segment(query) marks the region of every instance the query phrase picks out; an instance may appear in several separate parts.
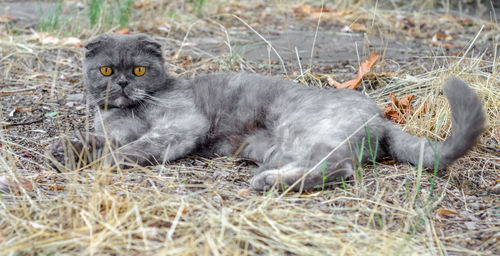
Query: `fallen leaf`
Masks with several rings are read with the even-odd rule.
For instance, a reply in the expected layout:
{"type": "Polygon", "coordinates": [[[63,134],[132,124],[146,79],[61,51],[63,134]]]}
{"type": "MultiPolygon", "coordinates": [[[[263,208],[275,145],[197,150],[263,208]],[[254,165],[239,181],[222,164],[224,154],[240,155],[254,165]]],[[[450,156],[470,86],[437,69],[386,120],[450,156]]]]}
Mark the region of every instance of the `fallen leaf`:
{"type": "Polygon", "coordinates": [[[458,18],[458,22],[463,25],[467,26],[471,26],[474,25],[474,21],[471,19],[462,18],[458,18]]]}
{"type": "Polygon", "coordinates": [[[438,31],[435,35],[435,39],[438,40],[440,40],[449,41],[453,39],[454,38],[450,35],[439,32],[438,31]]]}
{"type": "Polygon", "coordinates": [[[14,116],[15,112],[29,112],[33,110],[32,106],[28,107],[17,107],[12,110],[8,115],[11,117],[14,116]]]}
{"type": "MultiPolygon", "coordinates": [[[[388,103],[384,109],[384,115],[395,122],[401,124],[405,123],[406,119],[416,113],[416,109],[411,105],[411,101],[415,98],[415,95],[409,95],[398,99],[391,91],[390,95],[391,103],[388,103]]],[[[425,113],[425,105],[419,109],[419,114],[425,113]]]]}
{"type": "Polygon", "coordinates": [[[362,24],[354,23],[349,26],[350,30],[360,32],[366,32],[367,30],[367,28],[362,24]]]}
{"type": "Polygon", "coordinates": [[[237,193],[238,193],[238,195],[242,196],[246,196],[250,194],[251,192],[252,191],[246,188],[241,188],[243,189],[239,189],[237,193]]]}
{"type": "Polygon", "coordinates": [[[322,193],[322,191],[318,191],[314,193],[310,192],[303,192],[305,193],[299,196],[302,198],[311,198],[320,196],[322,193]]]}
{"type": "Polygon", "coordinates": [[[188,213],[188,212],[192,210],[193,206],[192,205],[188,205],[186,206],[182,209],[182,213],[183,215],[188,213]]]}
{"type": "Polygon", "coordinates": [[[440,46],[446,48],[458,48],[461,46],[457,46],[447,41],[450,41],[454,38],[450,35],[441,33],[442,32],[437,32],[432,38],[429,43],[432,46],[440,46]]]}
{"type": "Polygon", "coordinates": [[[128,28],[123,28],[125,29],[118,30],[113,33],[117,34],[130,34],[130,32],[128,28]]]}
{"type": "Polygon", "coordinates": [[[65,186],[54,183],[55,184],[50,185],[49,189],[55,191],[63,191],[65,190],[65,186]]]}
{"type": "Polygon", "coordinates": [[[438,41],[431,40],[429,44],[429,45],[434,46],[438,46],[446,48],[459,48],[461,47],[448,42],[442,43],[438,41]]]}
{"type": "Polygon", "coordinates": [[[32,111],[33,107],[32,109],[32,106],[28,107],[20,107],[16,108],[16,111],[19,112],[28,112],[32,111]]]}
{"type": "Polygon", "coordinates": [[[448,48],[460,48],[460,46],[455,45],[451,43],[445,43],[441,44],[441,47],[448,48]]]}
{"type": "Polygon", "coordinates": [[[455,211],[449,209],[441,208],[437,210],[436,213],[439,216],[453,215],[460,216],[460,214],[455,211]]]}
{"type": "Polygon", "coordinates": [[[301,5],[303,6],[299,6],[293,9],[294,14],[298,17],[303,17],[307,16],[311,14],[311,10],[309,6],[301,5]]]}
{"type": "Polygon", "coordinates": [[[321,12],[326,13],[332,12],[332,9],[327,8],[323,7],[324,8],[314,8],[310,11],[313,13],[321,12]]]}
{"type": "Polygon", "coordinates": [[[42,32],[38,33],[35,33],[28,36],[26,38],[27,41],[37,41],[44,45],[47,44],[66,45],[70,45],[78,47],[82,47],[82,43],[80,39],[75,37],[71,37],[63,38],[61,39],[54,36],[47,35],[49,34],[47,33],[42,32]]]}
{"type": "Polygon", "coordinates": [[[379,57],[379,53],[375,52],[370,55],[368,59],[363,61],[359,68],[358,75],[355,79],[347,81],[341,84],[335,81],[333,81],[334,86],[337,88],[344,88],[355,89],[361,82],[364,76],[365,75],[370,72],[371,69],[378,59],[379,57]]]}
{"type": "Polygon", "coordinates": [[[60,43],[60,39],[56,38],[58,37],[51,36],[48,36],[41,38],[40,41],[42,44],[58,44],[60,43]]]}
{"type": "Polygon", "coordinates": [[[149,5],[150,3],[150,1],[148,0],[146,1],[140,2],[136,2],[134,5],[134,7],[140,9],[138,8],[142,8],[149,5]]]}
{"type": "Polygon", "coordinates": [[[83,46],[82,42],[79,38],[73,37],[67,37],[69,38],[64,38],[62,41],[62,45],[72,45],[81,48],[83,46]]]}

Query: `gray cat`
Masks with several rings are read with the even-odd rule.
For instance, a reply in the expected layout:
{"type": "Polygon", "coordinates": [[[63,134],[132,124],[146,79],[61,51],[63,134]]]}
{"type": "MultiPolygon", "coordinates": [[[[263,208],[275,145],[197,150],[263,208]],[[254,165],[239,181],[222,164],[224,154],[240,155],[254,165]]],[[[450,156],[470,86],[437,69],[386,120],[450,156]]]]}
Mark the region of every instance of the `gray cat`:
{"type": "Polygon", "coordinates": [[[240,73],[223,73],[201,76],[193,80],[175,78],[166,73],[160,44],[147,35],[136,34],[132,35],[101,35],[87,43],[83,65],[83,81],[97,109],[95,123],[95,134],[86,136],[86,140],[62,140],[52,147],[52,154],[60,162],[65,162],[69,151],[93,150],[93,156],[104,144],[104,136],[120,150],[108,161],[117,161],[121,167],[136,164],[143,166],[162,163],[193,154],[209,156],[220,155],[232,155],[237,151],[240,157],[253,159],[259,166],[250,182],[251,188],[255,190],[267,190],[276,184],[287,186],[294,185],[293,190],[308,189],[322,183],[353,175],[353,160],[360,151],[361,145],[365,145],[362,156],[364,162],[370,159],[370,151],[378,157],[391,156],[401,162],[408,162],[415,165],[419,162],[421,144],[424,144],[423,167],[443,169],[469,150],[483,130],[485,118],[479,98],[466,83],[458,79],[451,79],[443,88],[451,107],[453,130],[451,136],[441,143],[429,144],[425,138],[419,138],[406,133],[382,116],[381,112],[375,103],[359,92],[346,89],[324,90],[302,86],[276,78],[256,74],[240,73]]]}

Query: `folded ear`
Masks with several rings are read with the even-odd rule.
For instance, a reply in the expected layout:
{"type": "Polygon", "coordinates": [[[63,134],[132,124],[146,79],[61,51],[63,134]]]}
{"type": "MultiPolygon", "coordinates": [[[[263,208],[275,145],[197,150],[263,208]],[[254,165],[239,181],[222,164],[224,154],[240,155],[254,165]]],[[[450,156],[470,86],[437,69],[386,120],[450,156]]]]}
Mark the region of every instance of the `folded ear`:
{"type": "Polygon", "coordinates": [[[139,34],[138,36],[139,46],[141,49],[141,51],[151,54],[160,58],[164,57],[163,56],[162,53],[161,44],[156,41],[149,36],[144,34],[139,34]]]}
{"type": "Polygon", "coordinates": [[[84,45],[85,51],[85,58],[89,58],[96,55],[97,53],[109,39],[111,37],[108,35],[104,34],[102,35],[98,35],[100,36],[94,38],[89,41],[84,45]]]}

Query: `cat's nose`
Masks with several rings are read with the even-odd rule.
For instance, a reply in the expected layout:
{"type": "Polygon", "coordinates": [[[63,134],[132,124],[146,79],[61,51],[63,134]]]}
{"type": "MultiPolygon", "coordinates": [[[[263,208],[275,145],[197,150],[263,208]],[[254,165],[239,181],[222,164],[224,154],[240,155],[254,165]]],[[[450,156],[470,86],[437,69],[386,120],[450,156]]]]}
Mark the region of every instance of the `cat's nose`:
{"type": "Polygon", "coordinates": [[[128,85],[128,81],[124,80],[120,80],[116,83],[118,83],[118,85],[122,87],[123,88],[124,88],[128,85]]]}

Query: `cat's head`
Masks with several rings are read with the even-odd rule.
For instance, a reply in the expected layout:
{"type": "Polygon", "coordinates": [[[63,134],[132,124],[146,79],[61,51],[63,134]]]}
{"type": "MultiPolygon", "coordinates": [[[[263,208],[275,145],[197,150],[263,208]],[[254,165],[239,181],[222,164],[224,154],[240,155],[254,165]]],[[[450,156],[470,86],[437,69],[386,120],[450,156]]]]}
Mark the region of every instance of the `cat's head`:
{"type": "Polygon", "coordinates": [[[150,37],[144,34],[119,35],[109,34],[103,34],[91,40],[85,44],[85,55],[83,63],[83,81],[95,104],[101,106],[125,108],[132,107],[144,101],[148,100],[149,95],[167,86],[165,82],[168,77],[164,69],[164,61],[162,54],[161,45],[150,37]]]}

